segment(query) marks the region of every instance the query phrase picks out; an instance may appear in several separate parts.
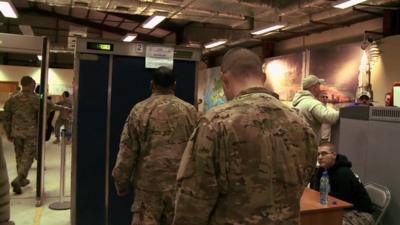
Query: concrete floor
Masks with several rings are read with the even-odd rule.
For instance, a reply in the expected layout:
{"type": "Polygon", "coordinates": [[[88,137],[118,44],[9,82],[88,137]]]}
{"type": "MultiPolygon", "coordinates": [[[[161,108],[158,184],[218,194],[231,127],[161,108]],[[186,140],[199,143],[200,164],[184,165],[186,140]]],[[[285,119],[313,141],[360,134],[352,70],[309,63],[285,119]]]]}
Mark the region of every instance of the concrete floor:
{"type": "MultiPolygon", "coordinates": [[[[15,223],[17,225],[70,225],[70,210],[53,210],[49,209],[49,203],[58,202],[60,177],[60,145],[52,144],[53,138],[46,145],[45,163],[44,186],[44,200],[42,206],[38,207],[35,207],[36,203],[36,161],[34,161],[32,168],[29,173],[28,179],[32,182],[27,187],[23,188],[23,195],[15,195],[10,189],[11,205],[11,218],[15,223]]],[[[16,175],[16,165],[13,144],[8,141],[3,136],[3,144],[10,182],[16,175]]],[[[66,154],[65,191],[66,201],[69,201],[70,197],[71,171],[71,146],[67,146],[66,154]]]]}

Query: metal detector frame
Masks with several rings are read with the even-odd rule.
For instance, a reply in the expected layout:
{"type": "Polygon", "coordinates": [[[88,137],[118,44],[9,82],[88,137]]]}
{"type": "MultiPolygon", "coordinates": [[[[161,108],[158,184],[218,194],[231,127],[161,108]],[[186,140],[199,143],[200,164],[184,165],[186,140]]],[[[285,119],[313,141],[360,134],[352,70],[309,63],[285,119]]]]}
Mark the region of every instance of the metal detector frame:
{"type": "MultiPolygon", "coordinates": [[[[166,44],[162,44],[139,42],[133,42],[129,43],[123,42],[105,40],[101,40],[81,38],[77,38],[74,59],[74,79],[73,90],[74,94],[73,107],[73,115],[72,150],[72,163],[71,167],[72,171],[71,200],[71,223],[76,224],[76,186],[77,166],[76,162],[77,142],[77,126],[78,101],[79,91],[78,87],[80,74],[79,73],[81,55],[88,57],[96,55],[110,55],[109,62],[108,81],[108,88],[107,123],[106,158],[110,158],[110,145],[111,109],[111,96],[112,76],[113,60],[114,56],[125,56],[146,57],[146,47],[149,46],[174,47],[175,52],[174,59],[189,61],[195,61],[196,63],[195,85],[196,89],[194,90],[195,104],[197,106],[197,89],[199,62],[202,55],[201,49],[182,46],[178,46],[166,44]],[[89,43],[96,43],[112,45],[113,47],[106,51],[102,50],[97,50],[89,48],[89,43]],[[191,53],[187,56],[182,56],[175,54],[178,52],[182,52],[191,53]]],[[[106,214],[105,217],[106,219],[105,224],[109,224],[109,204],[108,200],[109,188],[110,166],[108,160],[105,166],[106,170],[105,179],[105,184],[106,189],[104,206],[106,214]]]]}
{"type": "Polygon", "coordinates": [[[48,78],[49,56],[49,40],[45,37],[0,33],[0,52],[18,53],[38,55],[42,55],[40,84],[40,102],[38,131],[37,141],[38,139],[37,146],[38,150],[37,167],[36,200],[36,207],[43,205],[44,183],[44,162],[45,146],[46,118],[47,104],[45,104],[47,99],[47,94],[48,78]]]}

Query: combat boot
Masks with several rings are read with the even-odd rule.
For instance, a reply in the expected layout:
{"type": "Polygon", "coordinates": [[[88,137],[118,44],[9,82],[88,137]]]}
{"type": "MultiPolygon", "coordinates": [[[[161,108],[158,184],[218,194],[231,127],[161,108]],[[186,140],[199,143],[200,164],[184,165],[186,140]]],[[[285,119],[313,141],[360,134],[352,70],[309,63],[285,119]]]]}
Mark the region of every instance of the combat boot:
{"type": "Polygon", "coordinates": [[[12,189],[13,187],[13,192],[18,195],[22,194],[22,191],[20,182],[19,178],[14,179],[11,183],[12,189]]]}
{"type": "Polygon", "coordinates": [[[30,180],[25,178],[23,178],[20,183],[21,187],[24,187],[30,184],[30,180]]]}

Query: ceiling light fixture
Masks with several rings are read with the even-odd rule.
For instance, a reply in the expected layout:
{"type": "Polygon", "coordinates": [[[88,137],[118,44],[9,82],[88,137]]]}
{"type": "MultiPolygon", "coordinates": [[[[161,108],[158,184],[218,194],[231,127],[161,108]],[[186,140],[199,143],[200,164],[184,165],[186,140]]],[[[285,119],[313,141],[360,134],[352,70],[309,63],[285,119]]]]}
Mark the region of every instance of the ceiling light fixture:
{"type": "Polygon", "coordinates": [[[18,14],[16,9],[14,5],[13,5],[11,1],[7,0],[0,0],[0,10],[4,17],[13,18],[18,18],[18,14]]]}
{"type": "Polygon", "coordinates": [[[137,35],[136,33],[129,33],[125,35],[122,39],[123,42],[132,42],[135,38],[136,40],[137,35]]]}
{"type": "Polygon", "coordinates": [[[343,0],[341,1],[340,1],[333,3],[333,6],[334,8],[345,9],[358,4],[364,2],[368,0],[343,0]]]}
{"type": "Polygon", "coordinates": [[[168,14],[167,12],[155,12],[152,16],[147,19],[142,25],[142,27],[148,29],[152,29],[158,25],[160,23],[167,18],[168,14]]]}
{"type": "Polygon", "coordinates": [[[225,39],[218,39],[220,40],[216,40],[208,43],[203,46],[208,49],[216,47],[226,43],[228,41],[225,39]]]}
{"type": "Polygon", "coordinates": [[[34,33],[30,25],[20,25],[18,26],[22,34],[27,35],[34,36],[34,33]]]}
{"type": "Polygon", "coordinates": [[[259,35],[274,31],[282,28],[286,26],[286,24],[281,24],[281,23],[279,24],[275,24],[270,26],[257,29],[256,29],[252,31],[251,32],[252,35],[259,35]]]}

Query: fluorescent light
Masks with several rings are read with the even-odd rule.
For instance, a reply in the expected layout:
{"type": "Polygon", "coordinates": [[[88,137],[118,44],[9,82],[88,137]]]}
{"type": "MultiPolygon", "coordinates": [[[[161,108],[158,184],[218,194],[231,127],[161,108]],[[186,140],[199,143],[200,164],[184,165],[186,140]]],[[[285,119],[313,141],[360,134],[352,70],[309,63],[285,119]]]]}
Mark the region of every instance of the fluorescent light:
{"type": "Polygon", "coordinates": [[[33,31],[31,27],[32,26],[26,25],[19,25],[19,28],[22,34],[27,35],[35,36],[34,35],[33,31]]]}
{"type": "Polygon", "coordinates": [[[205,45],[204,47],[208,49],[211,48],[213,48],[226,43],[228,41],[226,40],[215,40],[217,41],[213,41],[206,44],[205,45]]]}
{"type": "Polygon", "coordinates": [[[133,33],[129,33],[125,35],[122,39],[122,41],[126,42],[130,42],[134,40],[137,36],[137,34],[133,33]]]}
{"type": "Polygon", "coordinates": [[[367,0],[347,0],[343,1],[340,1],[336,3],[334,3],[333,7],[341,9],[349,8],[350,7],[366,1],[367,0]]]}
{"type": "Polygon", "coordinates": [[[12,3],[8,0],[1,0],[0,3],[0,10],[4,17],[13,18],[18,18],[18,16],[17,11],[12,3]]]}
{"type": "Polygon", "coordinates": [[[37,55],[38,60],[41,61],[42,61],[42,56],[41,55],[37,55]]]}
{"type": "Polygon", "coordinates": [[[285,24],[277,24],[267,27],[257,29],[252,31],[251,34],[256,35],[258,35],[270,32],[276,30],[280,29],[286,26],[285,24]]]}
{"type": "Polygon", "coordinates": [[[162,12],[155,12],[152,16],[147,19],[142,25],[142,27],[148,29],[152,29],[158,25],[160,23],[167,17],[168,13],[162,12]]]}

